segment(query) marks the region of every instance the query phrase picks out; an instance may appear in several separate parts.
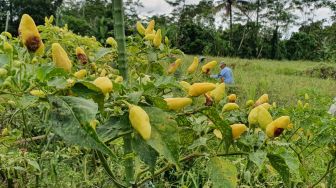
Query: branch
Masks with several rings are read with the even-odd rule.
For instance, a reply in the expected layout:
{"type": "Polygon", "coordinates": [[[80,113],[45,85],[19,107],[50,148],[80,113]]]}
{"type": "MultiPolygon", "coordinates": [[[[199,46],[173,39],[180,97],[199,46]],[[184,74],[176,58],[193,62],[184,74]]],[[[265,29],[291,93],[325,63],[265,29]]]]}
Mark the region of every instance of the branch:
{"type": "Polygon", "coordinates": [[[115,186],[123,188],[126,187],[126,186],[117,181],[117,180],[115,176],[109,167],[107,162],[105,158],[101,152],[97,150],[96,151],[100,159],[105,170],[110,177],[115,186]]]}
{"type": "Polygon", "coordinates": [[[6,94],[18,96],[22,96],[24,94],[22,93],[14,93],[3,91],[2,92],[1,90],[0,95],[4,95],[2,94],[6,95],[6,94]]]}
{"type": "Polygon", "coordinates": [[[176,114],[178,115],[190,115],[195,114],[205,109],[210,108],[206,106],[205,107],[201,107],[196,109],[192,111],[187,111],[176,114]]]}
{"type": "MultiPolygon", "coordinates": [[[[38,136],[29,138],[24,138],[15,142],[15,144],[22,144],[27,143],[33,141],[34,141],[46,138],[48,135],[42,135],[38,136]]],[[[53,136],[53,134],[50,135],[53,136]]]]}
{"type": "MultiPolygon", "coordinates": [[[[142,186],[141,185],[157,176],[170,169],[174,167],[176,165],[172,164],[167,164],[167,165],[160,169],[156,171],[153,175],[153,176],[145,178],[145,179],[135,184],[138,186],[142,186]]],[[[191,159],[204,156],[208,156],[210,154],[204,153],[193,153],[191,154],[186,156],[180,159],[179,162],[182,162],[187,161],[191,159]]],[[[238,153],[221,153],[213,155],[214,156],[226,156],[243,155],[247,155],[249,154],[244,152],[240,152],[238,153]]],[[[141,174],[149,170],[149,168],[146,168],[145,170],[139,173],[140,174],[141,174]]]]}
{"type": "Polygon", "coordinates": [[[326,172],[325,172],[321,178],[310,187],[312,188],[319,184],[329,173],[330,172],[332,172],[336,167],[336,166],[335,166],[331,168],[332,163],[336,160],[335,156],[331,161],[329,161],[326,172]]]}
{"type": "Polygon", "coordinates": [[[108,143],[114,140],[124,136],[132,133],[134,131],[132,130],[128,130],[120,133],[116,136],[106,141],[105,143],[108,143]]]}
{"type": "Polygon", "coordinates": [[[299,160],[301,164],[303,164],[302,159],[302,157],[300,153],[296,151],[294,147],[292,147],[289,143],[289,148],[291,148],[295,153],[298,157],[299,160]]]}

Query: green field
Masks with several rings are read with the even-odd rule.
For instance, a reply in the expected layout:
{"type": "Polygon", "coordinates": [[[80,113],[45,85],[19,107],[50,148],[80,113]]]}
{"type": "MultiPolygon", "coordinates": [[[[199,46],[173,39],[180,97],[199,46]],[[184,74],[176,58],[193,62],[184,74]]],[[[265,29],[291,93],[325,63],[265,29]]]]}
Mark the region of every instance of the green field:
{"type": "MultiPolygon", "coordinates": [[[[242,102],[250,98],[255,100],[264,93],[268,93],[271,101],[275,101],[281,105],[296,105],[297,101],[303,97],[305,93],[309,94],[312,98],[323,98],[325,104],[331,103],[336,94],[336,81],[331,79],[323,79],[299,74],[309,69],[322,64],[321,62],[297,61],[285,61],[263,60],[255,60],[221,57],[206,57],[206,61],[215,60],[219,62],[223,61],[230,66],[235,65],[234,74],[235,84],[237,88],[232,91],[238,93],[242,102]]],[[[184,70],[191,63],[194,56],[188,55],[183,58],[185,63],[182,67],[184,70]]],[[[212,71],[214,75],[219,72],[219,67],[212,71]]]]}

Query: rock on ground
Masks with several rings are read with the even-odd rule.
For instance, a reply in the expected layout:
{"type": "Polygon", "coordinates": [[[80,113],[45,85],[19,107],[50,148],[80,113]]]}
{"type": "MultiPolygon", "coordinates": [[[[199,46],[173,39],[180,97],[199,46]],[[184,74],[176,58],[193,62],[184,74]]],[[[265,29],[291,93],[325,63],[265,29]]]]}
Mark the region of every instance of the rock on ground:
{"type": "Polygon", "coordinates": [[[331,105],[331,106],[328,112],[333,115],[336,116],[336,98],[335,96],[334,101],[335,103],[331,105]]]}

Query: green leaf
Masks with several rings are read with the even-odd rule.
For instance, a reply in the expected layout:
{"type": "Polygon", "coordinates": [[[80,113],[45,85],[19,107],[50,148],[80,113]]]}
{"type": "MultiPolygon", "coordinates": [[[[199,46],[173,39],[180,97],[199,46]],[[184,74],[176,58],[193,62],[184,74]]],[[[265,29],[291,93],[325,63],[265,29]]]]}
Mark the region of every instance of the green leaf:
{"type": "Polygon", "coordinates": [[[20,108],[24,109],[32,105],[38,101],[39,99],[38,97],[29,95],[26,95],[22,96],[18,102],[18,104],[20,107],[20,108]]]}
{"type": "Polygon", "coordinates": [[[175,77],[171,76],[166,76],[164,77],[160,75],[155,76],[156,80],[155,79],[154,85],[156,88],[160,88],[162,89],[167,88],[171,89],[170,88],[180,87],[180,84],[179,84],[175,81],[175,77]]]}
{"type": "Polygon", "coordinates": [[[212,179],[213,188],[224,188],[222,187],[229,188],[236,188],[237,186],[237,171],[236,167],[231,163],[233,162],[217,157],[213,157],[215,158],[211,158],[208,164],[208,171],[211,181],[212,179]]]}
{"type": "Polygon", "coordinates": [[[129,101],[134,104],[137,104],[140,100],[143,93],[142,91],[136,91],[138,92],[133,92],[128,94],[129,101]]]}
{"type": "Polygon", "coordinates": [[[72,88],[73,93],[74,91],[74,95],[85,98],[89,99],[93,99],[98,105],[100,111],[102,112],[104,105],[104,95],[101,90],[92,83],[87,81],[78,81],[80,82],[76,82],[74,86],[72,88]]]}
{"type": "Polygon", "coordinates": [[[65,141],[71,144],[77,144],[83,147],[87,147],[92,149],[96,149],[104,153],[109,155],[113,155],[112,151],[99,139],[97,134],[95,130],[90,126],[90,121],[94,120],[98,110],[97,105],[93,101],[84,99],[82,98],[66,96],[62,96],[58,97],[50,97],[51,109],[50,114],[49,121],[55,133],[62,137],[65,141]]]}
{"type": "Polygon", "coordinates": [[[12,168],[18,171],[26,172],[27,170],[27,169],[19,166],[15,166],[12,168]]]}
{"type": "MultiPolygon", "coordinates": [[[[300,175],[300,162],[296,154],[291,150],[284,148],[280,148],[282,149],[278,149],[276,153],[284,159],[292,175],[296,175],[298,178],[300,175]]],[[[295,176],[290,177],[293,179],[294,177],[295,176]]]]}
{"type": "Polygon", "coordinates": [[[148,71],[153,72],[157,73],[155,74],[161,74],[162,76],[165,72],[164,68],[160,63],[152,62],[150,65],[150,70],[148,71]]]}
{"type": "Polygon", "coordinates": [[[223,135],[223,142],[225,143],[224,147],[227,152],[232,142],[232,130],[230,126],[229,127],[229,123],[227,120],[223,120],[219,115],[220,114],[214,107],[210,107],[202,110],[201,113],[202,113],[210,119],[222,133],[223,135]]]}
{"type": "Polygon", "coordinates": [[[188,120],[187,116],[183,115],[178,115],[175,120],[176,120],[177,124],[180,126],[187,127],[192,126],[191,122],[188,120]]]}
{"type": "MultiPolygon", "coordinates": [[[[130,130],[130,129],[124,124],[129,122],[127,122],[125,122],[125,118],[118,117],[111,117],[102,125],[97,127],[96,131],[99,136],[99,137],[103,142],[107,142],[114,139],[120,135],[120,134],[130,130]]],[[[128,117],[127,118],[126,116],[127,120],[128,121],[128,117]]]]}
{"type": "Polygon", "coordinates": [[[49,65],[45,65],[38,68],[36,72],[36,78],[41,81],[49,80],[50,79],[54,77],[66,77],[68,74],[64,69],[60,68],[56,68],[53,66],[49,65]]]}
{"type": "Polygon", "coordinates": [[[144,107],[144,110],[148,113],[150,120],[152,133],[151,131],[151,138],[147,142],[149,145],[162,155],[168,160],[178,166],[179,154],[179,131],[176,123],[172,117],[167,113],[158,108],[152,107],[144,107]]]}
{"type": "Polygon", "coordinates": [[[8,55],[4,54],[0,54],[0,67],[2,67],[7,64],[9,64],[9,59],[8,55]]]}
{"type": "Polygon", "coordinates": [[[159,155],[157,151],[155,150],[150,146],[137,134],[133,137],[132,142],[133,148],[143,162],[149,166],[151,172],[154,173],[156,162],[159,155]]]}
{"type": "Polygon", "coordinates": [[[149,62],[153,62],[157,61],[157,53],[154,52],[156,51],[149,51],[149,52],[147,57],[149,62]]]}
{"type": "Polygon", "coordinates": [[[206,146],[207,138],[203,137],[201,137],[197,139],[193,142],[194,143],[187,148],[189,149],[195,149],[197,147],[202,146],[206,146]]]}
{"type": "Polygon", "coordinates": [[[94,61],[96,61],[108,54],[113,52],[112,51],[110,48],[99,48],[97,52],[96,51],[95,56],[94,60],[95,59],[94,61]]]}
{"type": "Polygon", "coordinates": [[[267,153],[263,151],[259,150],[257,151],[249,154],[249,160],[252,161],[259,169],[262,166],[266,159],[267,155],[267,153]]]}
{"type": "Polygon", "coordinates": [[[181,50],[177,49],[172,49],[171,53],[180,55],[184,55],[184,54],[181,50]]]}
{"type": "Polygon", "coordinates": [[[40,167],[38,163],[36,161],[28,160],[28,164],[34,168],[35,169],[39,171],[40,171],[40,167]]]}
{"type": "Polygon", "coordinates": [[[38,68],[36,72],[36,78],[41,81],[44,81],[46,77],[47,74],[51,71],[53,67],[49,66],[42,66],[38,68]]]}
{"type": "Polygon", "coordinates": [[[162,109],[167,110],[168,108],[167,103],[163,98],[158,96],[144,95],[144,96],[146,100],[147,101],[154,106],[162,109]]]}
{"type": "Polygon", "coordinates": [[[197,139],[197,134],[192,128],[186,127],[182,127],[179,129],[181,129],[179,133],[180,139],[180,146],[183,147],[189,147],[192,143],[193,145],[194,140],[197,139]]]}
{"type": "Polygon", "coordinates": [[[65,78],[57,77],[53,79],[52,79],[47,82],[48,86],[55,87],[57,89],[66,89],[67,87],[67,82],[65,78]]]}
{"type": "Polygon", "coordinates": [[[286,184],[288,188],[290,184],[290,172],[288,167],[286,163],[284,158],[283,158],[279,155],[271,154],[267,154],[267,156],[270,162],[274,169],[276,169],[278,173],[279,173],[283,180],[284,184],[286,184]]]}

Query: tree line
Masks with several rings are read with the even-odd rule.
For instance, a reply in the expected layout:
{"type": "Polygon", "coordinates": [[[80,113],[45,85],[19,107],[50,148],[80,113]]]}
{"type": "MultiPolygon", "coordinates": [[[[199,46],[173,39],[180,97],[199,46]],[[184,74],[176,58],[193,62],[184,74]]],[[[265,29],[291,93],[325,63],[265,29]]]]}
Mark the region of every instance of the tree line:
{"type": "MultiPolygon", "coordinates": [[[[164,35],[168,37],[173,45],[188,54],[200,54],[218,56],[228,56],[246,58],[286,59],[293,60],[336,61],[336,2],[332,0],[291,0],[287,1],[279,0],[222,0],[218,1],[208,0],[202,0],[197,4],[186,4],[186,0],[164,0],[174,8],[172,14],[147,17],[143,22],[153,19],[162,30],[164,35]],[[332,13],[332,22],[325,26],[327,20],[315,21],[314,11],[320,8],[329,8],[332,13]],[[293,32],[290,37],[283,36],[294,26],[299,27],[298,32],[293,32]],[[217,27],[215,21],[219,16],[226,27],[217,27]]],[[[94,36],[103,43],[106,38],[113,35],[112,1],[106,0],[85,0],[81,1],[59,0],[0,0],[0,30],[5,30],[7,16],[8,20],[7,30],[16,35],[19,17],[24,13],[32,15],[38,24],[43,24],[45,16],[54,15],[56,24],[63,27],[66,23],[73,32],[83,35],[94,36]]],[[[125,0],[126,35],[130,35],[136,31],[134,27],[136,21],[140,19],[136,12],[137,8],[143,5],[137,0],[125,0]]]]}

